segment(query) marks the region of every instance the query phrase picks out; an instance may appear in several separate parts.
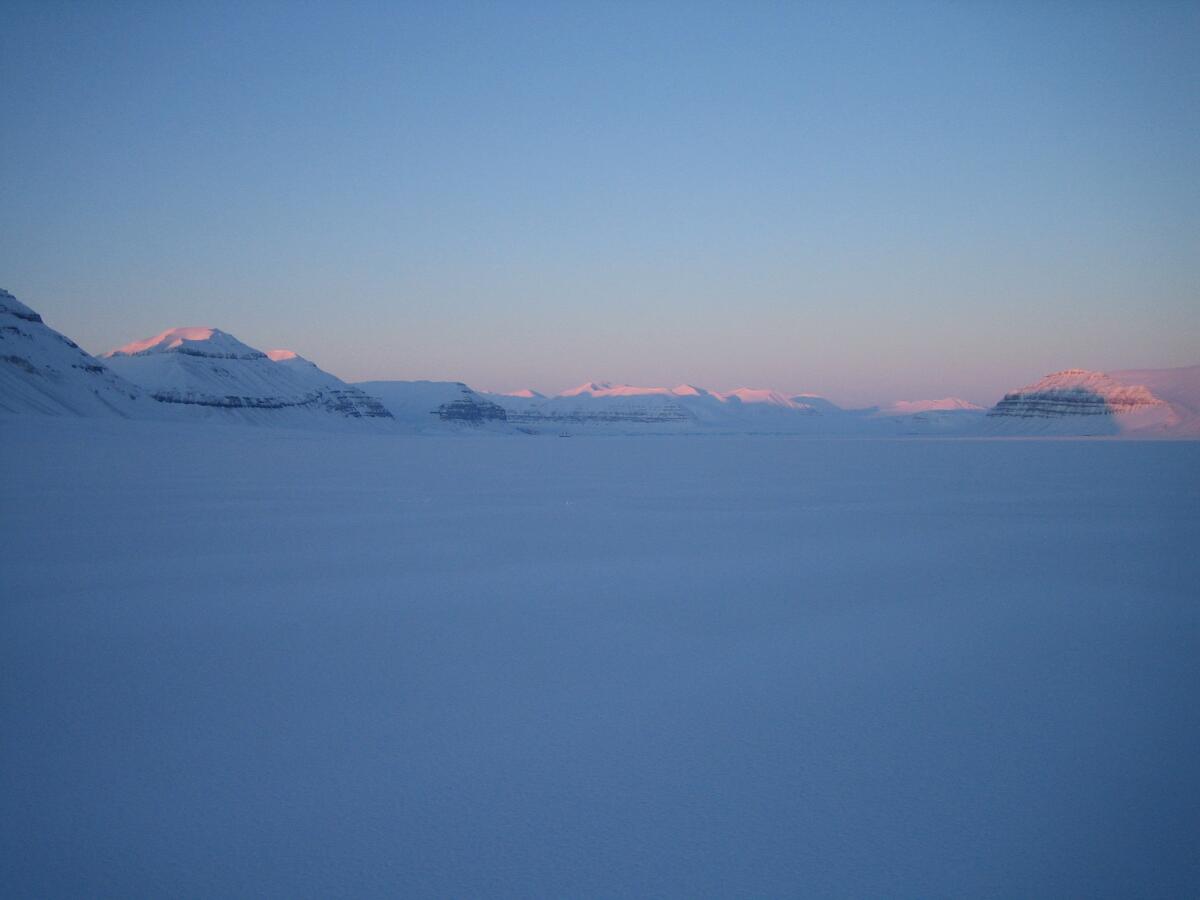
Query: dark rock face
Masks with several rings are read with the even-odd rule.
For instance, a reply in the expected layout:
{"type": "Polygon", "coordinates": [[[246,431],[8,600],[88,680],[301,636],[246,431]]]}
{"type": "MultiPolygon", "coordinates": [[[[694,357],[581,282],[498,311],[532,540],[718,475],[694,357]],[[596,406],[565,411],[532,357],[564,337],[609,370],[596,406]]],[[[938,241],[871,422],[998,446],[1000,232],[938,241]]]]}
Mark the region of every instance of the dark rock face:
{"type": "Polygon", "coordinates": [[[235,395],[216,396],[193,392],[159,391],[151,394],[154,400],[162,403],[201,406],[217,408],[266,410],[300,408],[322,409],[328,412],[352,418],[371,418],[390,419],[392,415],[379,401],[354,388],[321,390],[290,398],[241,396],[235,395]]]}
{"type": "Polygon", "coordinates": [[[324,405],[330,411],[351,418],[368,418],[391,419],[392,415],[379,400],[355,388],[331,389],[323,392],[324,405]]]}
{"type": "Polygon", "coordinates": [[[165,352],[172,352],[200,358],[211,359],[243,360],[254,359],[263,359],[267,358],[265,353],[255,350],[246,353],[216,352],[206,348],[204,349],[190,347],[185,344],[165,352]]]}
{"type": "Polygon", "coordinates": [[[491,421],[503,422],[509,420],[509,414],[504,408],[497,404],[475,396],[466,396],[460,399],[441,404],[433,413],[444,421],[466,422],[472,424],[480,424],[491,421]]]}
{"type": "Polygon", "coordinates": [[[1067,416],[1110,416],[1163,407],[1163,402],[1144,386],[1120,384],[1105,374],[1074,369],[1048,375],[1037,383],[1007,394],[987,413],[990,418],[1061,418],[1067,416]]]}
{"type": "Polygon", "coordinates": [[[222,396],[215,396],[191,392],[173,391],[158,391],[151,394],[153,399],[162,403],[223,408],[269,409],[300,408],[317,405],[320,395],[316,393],[290,399],[230,395],[222,396]]]}
{"type": "Polygon", "coordinates": [[[6,290],[0,288],[0,308],[9,315],[21,320],[33,323],[44,324],[41,316],[32,310],[17,302],[15,297],[6,290]]]}
{"type": "MultiPolygon", "coordinates": [[[[1065,416],[1085,416],[1112,415],[1119,410],[1115,408],[1113,399],[1083,388],[1007,393],[988,413],[988,417],[1058,418],[1065,416]]],[[[1121,404],[1126,408],[1136,408],[1137,404],[1128,402],[1121,404]]]]}
{"type": "Polygon", "coordinates": [[[40,374],[38,369],[26,358],[13,354],[7,354],[5,355],[0,355],[0,362],[4,362],[17,367],[29,374],[36,375],[40,374]]]}

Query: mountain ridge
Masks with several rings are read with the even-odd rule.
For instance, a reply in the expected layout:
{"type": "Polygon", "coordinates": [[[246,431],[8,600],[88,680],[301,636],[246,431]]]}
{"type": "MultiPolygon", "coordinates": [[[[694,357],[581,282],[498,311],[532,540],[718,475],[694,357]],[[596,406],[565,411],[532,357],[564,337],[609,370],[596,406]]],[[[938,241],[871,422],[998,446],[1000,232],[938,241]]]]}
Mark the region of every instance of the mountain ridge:
{"type": "Polygon", "coordinates": [[[1023,435],[1173,437],[1200,438],[1200,365],[1167,369],[1132,369],[1109,372],[1065,368],[1008,393],[987,410],[955,397],[925,400],[899,400],[880,408],[844,409],[819,395],[743,387],[721,392],[685,383],[669,388],[593,380],[549,397],[531,389],[504,393],[477,391],[462,382],[374,381],[348,384],[291,350],[259,351],[219,328],[204,326],[175,327],[94,357],[45,324],[40,314],[8,292],[0,289],[0,409],[1,413],[199,419],[212,418],[295,427],[327,427],[356,422],[399,427],[403,430],[515,433],[696,433],[1016,436],[1023,435]]]}

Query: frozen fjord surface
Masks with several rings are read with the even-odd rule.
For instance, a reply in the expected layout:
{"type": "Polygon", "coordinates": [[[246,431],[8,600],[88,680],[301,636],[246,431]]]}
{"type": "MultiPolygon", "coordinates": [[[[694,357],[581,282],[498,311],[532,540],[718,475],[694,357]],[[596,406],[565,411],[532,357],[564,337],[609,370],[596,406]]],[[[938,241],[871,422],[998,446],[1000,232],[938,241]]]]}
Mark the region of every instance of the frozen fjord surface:
{"type": "Polygon", "coordinates": [[[1200,443],[612,438],[464,440],[46,420],[6,423],[0,439],[0,538],[3,542],[0,707],[0,894],[156,896],[571,895],[1185,895],[1196,885],[1200,656],[1200,443]]]}

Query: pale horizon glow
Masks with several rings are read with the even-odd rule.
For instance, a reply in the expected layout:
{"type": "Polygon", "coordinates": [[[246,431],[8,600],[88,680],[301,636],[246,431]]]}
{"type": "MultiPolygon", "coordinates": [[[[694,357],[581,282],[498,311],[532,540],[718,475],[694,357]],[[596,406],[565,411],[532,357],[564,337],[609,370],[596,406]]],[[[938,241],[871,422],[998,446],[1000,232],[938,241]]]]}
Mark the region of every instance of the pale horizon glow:
{"type": "Polygon", "coordinates": [[[210,322],[252,347],[288,347],[344,380],[457,380],[484,391],[556,393],[590,379],[649,386],[688,384],[725,392],[745,387],[826,397],[845,407],[956,397],[982,406],[1049,373],[1075,367],[1101,371],[1185,366],[1200,363],[1200,104],[1200,5],[702,4],[310,4],[77,4],[10,2],[0,37],[0,108],[11,127],[0,147],[0,283],[90,352],[98,354],[187,322],[210,322]]]}

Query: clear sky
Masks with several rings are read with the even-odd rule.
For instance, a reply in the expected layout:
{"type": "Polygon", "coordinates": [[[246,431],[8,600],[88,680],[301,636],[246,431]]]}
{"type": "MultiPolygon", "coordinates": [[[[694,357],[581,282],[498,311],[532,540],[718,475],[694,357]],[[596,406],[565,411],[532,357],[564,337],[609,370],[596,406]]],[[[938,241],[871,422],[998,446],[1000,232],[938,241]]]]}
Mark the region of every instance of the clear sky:
{"type": "Polygon", "coordinates": [[[25,3],[0,2],[0,283],[94,353],[179,325],[216,325],[261,348],[290,347],[344,378],[452,378],[483,388],[558,390],[589,379],[819,392],[849,404],[956,394],[982,403],[1054,369],[1166,366],[1200,363],[1200,4],[1136,3],[468,3],[25,3]]]}

